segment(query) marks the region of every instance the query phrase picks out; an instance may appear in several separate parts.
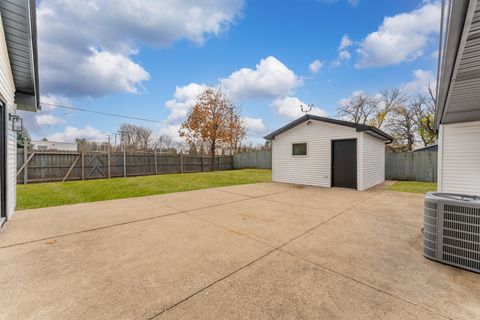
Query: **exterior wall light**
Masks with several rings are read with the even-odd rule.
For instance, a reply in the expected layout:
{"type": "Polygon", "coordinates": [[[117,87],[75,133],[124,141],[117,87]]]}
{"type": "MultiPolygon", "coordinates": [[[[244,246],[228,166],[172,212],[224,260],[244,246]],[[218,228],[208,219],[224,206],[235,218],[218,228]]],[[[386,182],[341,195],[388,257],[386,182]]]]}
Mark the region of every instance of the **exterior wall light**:
{"type": "Polygon", "coordinates": [[[12,131],[17,132],[21,132],[23,129],[23,120],[20,116],[9,113],[9,119],[12,123],[12,131]]]}

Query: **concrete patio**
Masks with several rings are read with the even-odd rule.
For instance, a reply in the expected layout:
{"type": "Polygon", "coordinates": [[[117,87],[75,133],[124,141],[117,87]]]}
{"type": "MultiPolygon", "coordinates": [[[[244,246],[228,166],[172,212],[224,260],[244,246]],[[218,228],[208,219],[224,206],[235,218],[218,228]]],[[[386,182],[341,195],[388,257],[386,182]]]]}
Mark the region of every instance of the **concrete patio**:
{"type": "Polygon", "coordinates": [[[369,319],[480,319],[480,275],[430,261],[422,256],[423,195],[389,192],[381,188],[360,192],[351,190],[305,187],[273,183],[264,183],[128,199],[31,210],[18,212],[0,236],[0,319],[369,319]]]}

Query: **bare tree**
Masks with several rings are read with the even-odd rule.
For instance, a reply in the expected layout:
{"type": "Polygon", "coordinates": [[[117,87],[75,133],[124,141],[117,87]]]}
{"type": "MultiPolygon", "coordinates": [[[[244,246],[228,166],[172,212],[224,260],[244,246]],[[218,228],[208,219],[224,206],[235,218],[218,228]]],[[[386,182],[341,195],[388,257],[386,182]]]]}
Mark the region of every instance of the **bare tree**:
{"type": "Polygon", "coordinates": [[[149,149],[152,134],[152,130],[148,128],[134,125],[132,124],[122,124],[120,128],[121,138],[121,144],[123,148],[128,151],[137,151],[141,150],[144,151],[149,149]]]}
{"type": "Polygon", "coordinates": [[[352,98],[342,102],[337,110],[338,112],[338,116],[352,122],[360,124],[369,124],[372,120],[372,116],[375,115],[378,109],[380,102],[376,97],[370,96],[363,93],[353,94],[352,98]]]}
{"type": "Polygon", "coordinates": [[[151,144],[153,149],[160,150],[161,152],[165,150],[167,150],[171,148],[173,142],[173,138],[171,136],[164,134],[160,134],[153,138],[152,137],[152,142],[151,144]]]}
{"type": "Polygon", "coordinates": [[[414,96],[411,100],[411,106],[417,125],[420,138],[425,146],[430,145],[434,143],[436,138],[435,119],[435,95],[429,84],[428,90],[428,94],[418,94],[414,96]]]}
{"type": "Polygon", "coordinates": [[[393,151],[397,151],[401,152],[412,151],[416,141],[417,124],[415,120],[415,116],[413,110],[407,106],[397,106],[394,110],[393,118],[389,126],[389,133],[393,136],[394,140],[391,145],[387,146],[393,151]]]}
{"type": "Polygon", "coordinates": [[[372,124],[376,127],[380,129],[383,127],[389,118],[389,117],[395,109],[405,104],[408,99],[408,97],[401,89],[397,88],[392,88],[390,89],[385,89],[381,91],[378,98],[380,106],[375,116],[375,119],[372,124]]]}

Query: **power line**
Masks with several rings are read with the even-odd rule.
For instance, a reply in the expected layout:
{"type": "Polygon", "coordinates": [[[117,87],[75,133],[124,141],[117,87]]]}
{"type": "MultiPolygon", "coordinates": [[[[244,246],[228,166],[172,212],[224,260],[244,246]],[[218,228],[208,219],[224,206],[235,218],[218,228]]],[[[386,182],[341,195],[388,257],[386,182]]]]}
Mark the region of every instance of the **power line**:
{"type": "MultiPolygon", "coordinates": [[[[41,103],[41,105],[50,106],[57,108],[60,108],[72,110],[84,112],[108,116],[123,118],[136,120],[149,122],[158,123],[168,124],[170,122],[163,120],[158,120],[143,118],[135,116],[125,115],[105,112],[97,111],[81,108],[56,104],[48,103],[41,103]]],[[[273,120],[271,121],[264,121],[264,123],[288,123],[288,120],[273,120]]]]}
{"type": "Polygon", "coordinates": [[[169,123],[166,121],[149,119],[133,116],[119,114],[103,112],[99,111],[90,110],[82,108],[77,108],[77,107],[61,105],[48,103],[40,103],[43,105],[72,110],[103,115],[108,116],[123,118],[136,120],[143,121],[158,123],[169,123]]]}

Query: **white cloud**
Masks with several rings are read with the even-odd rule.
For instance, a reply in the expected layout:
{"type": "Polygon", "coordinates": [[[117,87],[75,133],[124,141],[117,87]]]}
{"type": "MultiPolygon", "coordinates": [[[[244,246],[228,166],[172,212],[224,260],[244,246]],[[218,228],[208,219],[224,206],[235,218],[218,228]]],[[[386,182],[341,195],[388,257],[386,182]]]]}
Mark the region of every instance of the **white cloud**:
{"type": "Polygon", "coordinates": [[[220,84],[225,90],[229,97],[235,100],[239,100],[249,98],[263,98],[274,97],[284,95],[291,93],[293,89],[301,85],[302,81],[294,72],[273,56],[269,56],[256,65],[256,69],[243,68],[231,74],[228,78],[220,79],[220,84]]]}
{"type": "Polygon", "coordinates": [[[51,114],[40,114],[36,116],[36,123],[41,126],[52,126],[64,123],[64,120],[51,114]]]}
{"type": "MultiPolygon", "coordinates": [[[[271,103],[278,115],[292,119],[299,118],[305,114],[301,111],[300,105],[307,106],[307,104],[296,97],[289,96],[285,97],[276,99],[271,103]]],[[[308,114],[312,114],[321,116],[325,116],[326,112],[320,108],[314,107],[310,113],[308,114]]]]}
{"type": "Polygon", "coordinates": [[[323,62],[322,62],[319,60],[315,60],[309,64],[309,69],[312,74],[316,74],[320,71],[323,66],[323,62]]]}
{"type": "Polygon", "coordinates": [[[365,92],[361,90],[356,90],[358,91],[353,91],[351,96],[347,98],[342,99],[339,101],[339,105],[341,106],[345,106],[349,104],[352,101],[359,97],[364,96],[365,96],[365,92]]]}
{"type": "Polygon", "coordinates": [[[330,62],[330,67],[333,68],[338,67],[342,64],[341,63],[340,59],[336,59],[330,62]]]}
{"type": "Polygon", "coordinates": [[[67,126],[63,132],[58,132],[48,136],[48,140],[62,142],[73,142],[77,139],[81,139],[84,138],[89,141],[96,141],[98,142],[106,140],[107,134],[98,129],[94,128],[90,126],[87,126],[83,128],[79,128],[71,126],[67,126]]]}
{"type": "Polygon", "coordinates": [[[341,60],[349,60],[351,58],[351,54],[347,51],[345,50],[343,50],[339,52],[338,57],[341,60]]]}
{"type": "Polygon", "coordinates": [[[246,126],[249,133],[261,133],[265,131],[266,127],[263,121],[263,119],[259,118],[245,117],[242,119],[246,126]]]}
{"type": "MultiPolygon", "coordinates": [[[[254,98],[265,98],[276,99],[278,105],[284,99],[289,102],[292,97],[285,97],[290,93],[298,86],[302,85],[302,81],[294,72],[289,69],[281,62],[275,58],[271,56],[261,60],[255,69],[244,68],[234,72],[229,77],[220,79],[217,85],[224,90],[227,96],[231,99],[238,102],[245,99],[254,98]]],[[[167,119],[169,123],[163,130],[167,134],[171,134],[178,135],[178,124],[183,121],[190,110],[194,105],[197,97],[204,89],[212,87],[204,84],[190,83],[188,85],[176,88],[173,99],[169,100],[165,103],[165,107],[169,109],[170,113],[167,119]]],[[[266,128],[262,119],[245,117],[244,120],[246,124],[252,132],[258,132],[266,128]]],[[[281,107],[281,115],[288,115],[290,111],[284,111],[285,107],[281,107]]],[[[320,109],[316,108],[315,112],[319,112],[320,109]]]]}
{"type": "Polygon", "coordinates": [[[353,44],[352,40],[347,36],[349,35],[344,35],[341,40],[338,50],[343,50],[347,48],[353,44]]]}
{"type": "Polygon", "coordinates": [[[179,40],[185,39],[200,45],[210,36],[219,36],[231,26],[240,15],[244,4],[244,0],[167,0],[163,1],[151,0],[91,0],[81,6],[76,0],[44,0],[39,3],[37,10],[37,20],[39,39],[39,51],[41,83],[44,92],[74,95],[100,96],[118,92],[138,93],[143,82],[149,79],[149,73],[133,58],[142,46],[158,47],[167,47],[179,40]]]}
{"type": "Polygon", "coordinates": [[[420,93],[428,93],[428,86],[430,85],[432,89],[435,89],[436,83],[436,78],[432,71],[418,69],[413,72],[413,79],[409,82],[403,85],[403,90],[407,93],[411,94],[420,93]]]}
{"type": "Polygon", "coordinates": [[[353,7],[359,6],[358,5],[360,1],[361,0],[348,0],[348,3],[353,7]]]}
{"type": "Polygon", "coordinates": [[[427,2],[420,8],[409,13],[404,13],[396,15],[392,17],[386,17],[378,30],[370,34],[361,42],[357,52],[359,56],[359,60],[355,67],[361,68],[385,66],[413,60],[423,55],[423,51],[427,45],[431,36],[438,32],[440,16],[440,6],[439,2],[432,3],[427,2]]]}
{"type": "Polygon", "coordinates": [[[52,94],[47,94],[45,95],[41,95],[40,99],[41,105],[41,112],[46,111],[50,111],[54,109],[55,109],[55,107],[51,105],[60,105],[67,106],[71,105],[71,101],[69,98],[62,95],[52,94]]]}
{"type": "Polygon", "coordinates": [[[209,87],[202,84],[191,83],[187,85],[182,87],[177,87],[174,94],[174,99],[170,100],[165,103],[166,108],[170,109],[170,114],[168,117],[168,121],[173,122],[177,122],[183,120],[187,114],[194,105],[196,101],[196,97],[204,90],[209,87]]]}
{"type": "Polygon", "coordinates": [[[180,124],[167,124],[169,125],[164,125],[160,128],[159,133],[161,135],[165,135],[171,137],[173,142],[183,144],[181,143],[185,143],[185,139],[181,138],[179,134],[180,124]]]}
{"type": "MultiPolygon", "coordinates": [[[[44,128],[61,124],[65,122],[64,117],[63,118],[56,115],[54,113],[59,110],[50,104],[59,105],[71,105],[70,101],[67,97],[56,95],[49,94],[47,95],[41,95],[40,100],[42,105],[42,109],[35,113],[29,112],[18,111],[23,119],[23,123],[25,128],[30,134],[39,135],[43,135],[43,130],[44,128]]],[[[62,110],[63,114],[69,114],[71,111],[62,110]]]]}

